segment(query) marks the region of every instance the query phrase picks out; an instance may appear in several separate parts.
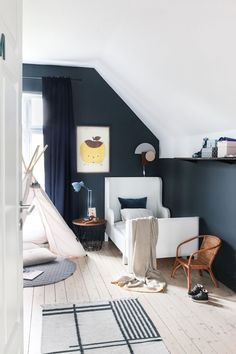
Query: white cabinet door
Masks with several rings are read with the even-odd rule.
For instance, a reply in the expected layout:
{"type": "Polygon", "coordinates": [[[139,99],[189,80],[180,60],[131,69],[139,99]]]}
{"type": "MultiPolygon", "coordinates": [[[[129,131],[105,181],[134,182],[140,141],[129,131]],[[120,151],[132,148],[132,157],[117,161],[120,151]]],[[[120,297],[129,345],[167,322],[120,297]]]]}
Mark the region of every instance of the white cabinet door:
{"type": "Polygon", "coordinates": [[[20,168],[21,151],[20,146],[20,138],[21,82],[21,0],[0,0],[0,35],[5,34],[5,60],[0,56],[0,354],[18,354],[23,353],[22,315],[22,246],[21,233],[19,229],[19,208],[20,186],[21,177],[20,168]]]}

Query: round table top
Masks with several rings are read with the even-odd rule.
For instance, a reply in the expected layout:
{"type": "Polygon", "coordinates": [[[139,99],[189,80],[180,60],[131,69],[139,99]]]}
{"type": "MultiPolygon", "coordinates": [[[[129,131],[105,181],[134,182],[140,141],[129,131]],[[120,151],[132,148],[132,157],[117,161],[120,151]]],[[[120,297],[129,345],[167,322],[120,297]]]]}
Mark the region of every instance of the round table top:
{"type": "Polygon", "coordinates": [[[89,227],[94,226],[104,225],[106,224],[106,220],[105,219],[95,218],[97,219],[86,220],[82,218],[79,218],[74,220],[71,222],[75,225],[80,226],[91,226],[89,227]]]}

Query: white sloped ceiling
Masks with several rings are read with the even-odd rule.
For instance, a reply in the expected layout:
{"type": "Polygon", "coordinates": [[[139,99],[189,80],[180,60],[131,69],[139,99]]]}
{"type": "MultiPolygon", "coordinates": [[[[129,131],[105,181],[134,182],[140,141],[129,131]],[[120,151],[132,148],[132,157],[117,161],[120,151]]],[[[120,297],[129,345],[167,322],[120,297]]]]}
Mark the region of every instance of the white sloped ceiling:
{"type": "Polygon", "coordinates": [[[153,132],[160,139],[161,157],[188,156],[200,148],[203,136],[216,137],[224,135],[236,136],[236,48],[235,44],[236,24],[236,2],[231,0],[80,0],[24,0],[23,17],[23,61],[27,63],[37,63],[94,67],[153,132]]]}

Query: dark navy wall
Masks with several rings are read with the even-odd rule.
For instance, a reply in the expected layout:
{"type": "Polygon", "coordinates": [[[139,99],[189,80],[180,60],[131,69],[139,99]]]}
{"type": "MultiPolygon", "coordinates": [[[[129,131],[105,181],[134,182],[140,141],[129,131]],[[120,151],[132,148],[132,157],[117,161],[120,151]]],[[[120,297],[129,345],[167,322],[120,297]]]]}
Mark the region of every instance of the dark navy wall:
{"type": "MultiPolygon", "coordinates": [[[[82,174],[78,174],[78,180],[83,180],[93,191],[94,206],[96,206],[98,216],[102,217],[104,214],[104,176],[142,176],[140,155],[135,155],[134,151],[137,145],[144,142],[147,142],[153,145],[158,153],[159,144],[158,140],[102,78],[94,69],[88,68],[36,65],[23,65],[23,91],[36,92],[41,92],[42,88],[42,82],[39,78],[43,76],[59,76],[70,77],[72,81],[74,111],[74,115],[77,125],[110,126],[110,173],[82,174]]],[[[86,191],[82,190],[79,194],[75,193],[75,202],[77,209],[72,217],[73,218],[84,215],[86,207],[84,202],[86,199],[86,191]]],[[[157,163],[153,162],[148,165],[146,171],[148,176],[155,176],[157,163]]]]}
{"type": "Polygon", "coordinates": [[[236,291],[236,164],[230,164],[213,161],[206,162],[204,161],[196,163],[172,159],[159,159],[158,174],[163,178],[164,190],[164,204],[170,208],[172,216],[200,216],[200,233],[217,235],[222,238],[223,242],[222,248],[219,252],[214,265],[217,277],[221,281],[236,291]]]}
{"type": "MultiPolygon", "coordinates": [[[[172,159],[161,159],[147,166],[147,176],[161,176],[163,180],[164,192],[163,190],[164,205],[170,208],[172,216],[200,216],[200,232],[218,235],[223,239],[223,245],[215,263],[215,270],[218,279],[236,291],[236,165],[230,165],[218,162],[201,162],[196,164],[189,162],[172,159]]],[[[99,75],[94,69],[53,66],[29,65],[23,65],[23,77],[63,76],[72,78],[73,93],[75,118],[78,125],[107,125],[111,127],[111,155],[110,174],[78,174],[78,180],[84,180],[86,184],[94,190],[94,202],[99,216],[103,216],[104,204],[104,176],[142,176],[139,156],[133,154],[138,143],[147,142],[153,144],[158,152],[158,141],[155,137],[120,98],[99,75]],[[73,80],[77,78],[82,81],[73,80]]],[[[41,80],[25,78],[23,82],[23,91],[41,92],[41,80]]],[[[73,218],[84,213],[85,207],[84,201],[86,197],[86,192],[81,190],[80,194],[75,193],[75,203],[78,208],[77,213],[73,218]]]]}

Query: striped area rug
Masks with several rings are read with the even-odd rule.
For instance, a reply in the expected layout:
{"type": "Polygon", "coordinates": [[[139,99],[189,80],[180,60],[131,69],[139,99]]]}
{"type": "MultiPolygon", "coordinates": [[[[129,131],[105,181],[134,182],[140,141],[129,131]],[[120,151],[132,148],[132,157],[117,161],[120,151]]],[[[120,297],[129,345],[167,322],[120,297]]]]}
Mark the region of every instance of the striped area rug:
{"type": "Polygon", "coordinates": [[[141,354],[145,353],[152,354],[163,354],[168,352],[157,330],[145,311],[137,299],[121,299],[96,303],[65,305],[48,305],[43,307],[42,354],[57,353],[61,353],[116,354],[126,354],[130,353],[141,354]]]}

